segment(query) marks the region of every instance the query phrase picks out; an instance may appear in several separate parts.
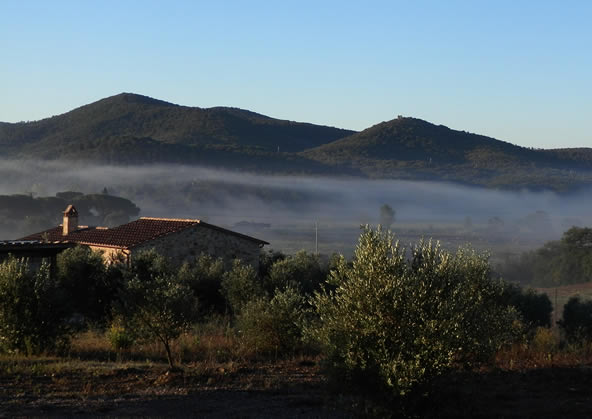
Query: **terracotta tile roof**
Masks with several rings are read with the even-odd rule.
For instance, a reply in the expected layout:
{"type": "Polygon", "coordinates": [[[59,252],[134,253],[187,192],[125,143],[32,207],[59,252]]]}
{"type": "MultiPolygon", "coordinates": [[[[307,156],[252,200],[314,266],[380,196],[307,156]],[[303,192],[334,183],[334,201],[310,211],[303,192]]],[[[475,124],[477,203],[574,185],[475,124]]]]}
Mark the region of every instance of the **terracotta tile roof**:
{"type": "Polygon", "coordinates": [[[52,249],[58,249],[62,250],[73,246],[73,244],[66,242],[62,241],[48,242],[37,240],[31,240],[27,241],[19,240],[0,240],[0,253],[4,253],[9,252],[15,250],[26,250],[33,249],[31,250],[52,249]]]}
{"type": "Polygon", "coordinates": [[[261,244],[268,244],[267,242],[242,234],[193,219],[176,219],[143,217],[137,220],[114,228],[96,227],[88,227],[82,226],[66,236],[62,235],[62,230],[61,226],[27,236],[19,240],[34,240],[65,241],[90,245],[99,245],[113,247],[129,248],[162,236],[177,232],[195,225],[202,227],[216,229],[261,244]]]}

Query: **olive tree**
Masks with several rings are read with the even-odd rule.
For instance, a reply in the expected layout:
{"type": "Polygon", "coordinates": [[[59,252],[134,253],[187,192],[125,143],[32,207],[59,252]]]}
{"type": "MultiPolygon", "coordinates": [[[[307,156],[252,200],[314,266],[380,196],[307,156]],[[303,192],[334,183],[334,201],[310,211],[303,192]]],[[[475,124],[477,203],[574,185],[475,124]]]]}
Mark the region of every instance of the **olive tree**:
{"type": "Polygon", "coordinates": [[[76,246],[60,253],[57,257],[57,278],[64,290],[70,297],[69,305],[72,311],[81,315],[87,320],[98,322],[103,321],[108,312],[119,285],[113,275],[108,275],[108,270],[105,266],[101,254],[85,246],[76,246]]]}
{"type": "Polygon", "coordinates": [[[388,389],[395,394],[403,395],[419,384],[425,383],[456,365],[469,365],[489,359],[503,343],[509,340],[516,313],[513,309],[501,303],[502,284],[490,279],[490,269],[487,258],[472,251],[461,249],[456,253],[448,253],[437,244],[422,241],[412,248],[410,260],[391,233],[367,228],[360,237],[351,265],[342,257],[331,274],[326,289],[315,293],[311,302],[319,320],[308,329],[308,335],[318,342],[326,355],[330,373],[335,377],[388,389]]]}
{"type": "Polygon", "coordinates": [[[71,313],[68,296],[58,282],[50,274],[50,270],[48,264],[42,264],[38,270],[34,271],[29,267],[27,261],[11,257],[0,264],[0,347],[10,352],[18,352],[30,354],[53,350],[68,343],[70,334],[70,329],[67,321],[71,313]]]}
{"type": "Polygon", "coordinates": [[[318,289],[320,285],[326,278],[327,273],[322,269],[319,259],[317,255],[310,254],[303,250],[295,254],[276,261],[269,270],[268,276],[265,281],[267,290],[271,295],[277,290],[284,290],[290,287],[299,289],[306,294],[311,294],[314,290],[318,289]]]}
{"type": "Polygon", "coordinates": [[[221,284],[220,291],[224,298],[228,307],[234,315],[238,314],[248,302],[264,295],[264,291],[260,281],[254,268],[249,265],[242,264],[240,260],[234,260],[233,265],[231,270],[224,273],[221,284]]]}
{"type": "Polygon", "coordinates": [[[153,251],[141,253],[135,257],[120,294],[118,310],[135,335],[141,338],[158,340],[163,346],[166,352],[169,366],[174,369],[174,363],[171,348],[172,341],[190,328],[197,314],[197,301],[191,289],[179,280],[178,273],[168,266],[164,257],[153,251]]]}
{"type": "Polygon", "coordinates": [[[263,296],[249,300],[241,310],[237,317],[237,328],[243,341],[256,352],[283,354],[292,353],[302,347],[302,332],[305,315],[305,297],[295,288],[289,286],[283,290],[278,289],[271,299],[263,296]]]}
{"type": "Polygon", "coordinates": [[[200,303],[200,310],[204,313],[210,313],[215,312],[220,313],[224,312],[225,306],[225,302],[220,290],[225,271],[223,260],[220,258],[215,258],[208,254],[202,253],[191,263],[185,263],[180,269],[178,274],[181,282],[189,287],[200,303]]]}

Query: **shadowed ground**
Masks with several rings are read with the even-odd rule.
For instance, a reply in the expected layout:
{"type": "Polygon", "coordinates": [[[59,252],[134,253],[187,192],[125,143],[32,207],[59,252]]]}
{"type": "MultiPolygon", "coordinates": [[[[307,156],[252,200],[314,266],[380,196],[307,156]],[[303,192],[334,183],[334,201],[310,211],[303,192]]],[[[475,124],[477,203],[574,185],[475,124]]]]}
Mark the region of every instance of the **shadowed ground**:
{"type": "Polygon", "coordinates": [[[254,364],[248,368],[233,365],[207,370],[191,365],[178,372],[167,372],[164,366],[120,366],[74,369],[37,374],[34,368],[11,372],[4,368],[0,384],[0,416],[161,416],[227,418],[313,417],[318,418],[374,416],[410,417],[519,418],[531,417],[544,418],[586,418],[592,416],[592,367],[560,367],[532,369],[521,371],[502,371],[455,373],[436,381],[430,396],[422,397],[403,409],[398,406],[380,405],[353,397],[330,393],[316,365],[309,361],[287,361],[283,362],[254,364]]]}

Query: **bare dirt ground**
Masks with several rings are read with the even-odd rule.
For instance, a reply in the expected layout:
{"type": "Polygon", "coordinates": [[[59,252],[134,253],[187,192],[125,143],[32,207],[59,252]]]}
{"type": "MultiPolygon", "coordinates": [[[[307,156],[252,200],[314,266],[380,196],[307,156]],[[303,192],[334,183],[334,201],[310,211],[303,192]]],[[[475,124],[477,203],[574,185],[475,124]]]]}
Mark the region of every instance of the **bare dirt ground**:
{"type": "Polygon", "coordinates": [[[20,416],[157,416],[222,418],[277,417],[342,417],[348,415],[336,411],[325,392],[322,377],[313,363],[279,362],[272,364],[262,364],[249,368],[218,368],[214,371],[195,371],[189,366],[178,372],[168,372],[165,367],[130,367],[92,372],[88,370],[60,372],[48,374],[4,374],[0,382],[0,415],[5,417],[20,416]]]}
{"type": "Polygon", "coordinates": [[[487,373],[459,373],[442,379],[436,384],[437,389],[427,402],[430,406],[424,411],[417,408],[417,412],[426,417],[475,418],[592,418],[592,367],[555,367],[531,369],[522,371],[491,371],[487,373]]]}
{"type": "Polygon", "coordinates": [[[560,367],[532,369],[521,371],[501,371],[455,373],[440,379],[433,387],[429,396],[421,396],[406,407],[363,401],[359,398],[329,393],[317,366],[310,362],[283,362],[255,364],[249,368],[240,366],[220,367],[210,372],[187,366],[180,372],[168,372],[164,366],[122,366],[114,368],[89,368],[43,373],[15,371],[4,371],[0,380],[0,417],[95,417],[99,416],[120,417],[138,417],[279,418],[411,417],[452,418],[592,418],[592,367],[560,367]]]}

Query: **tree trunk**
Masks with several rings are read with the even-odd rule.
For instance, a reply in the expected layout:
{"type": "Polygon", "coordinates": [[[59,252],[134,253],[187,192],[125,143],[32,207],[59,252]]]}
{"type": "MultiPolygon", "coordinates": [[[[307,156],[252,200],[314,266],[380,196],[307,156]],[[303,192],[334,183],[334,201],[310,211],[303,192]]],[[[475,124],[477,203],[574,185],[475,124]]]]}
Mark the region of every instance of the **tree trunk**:
{"type": "Polygon", "coordinates": [[[170,347],[169,342],[165,340],[162,341],[165,347],[165,349],[167,353],[168,362],[171,370],[175,369],[174,368],[173,360],[170,347]]]}

